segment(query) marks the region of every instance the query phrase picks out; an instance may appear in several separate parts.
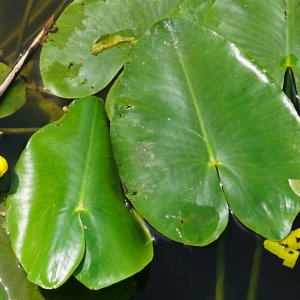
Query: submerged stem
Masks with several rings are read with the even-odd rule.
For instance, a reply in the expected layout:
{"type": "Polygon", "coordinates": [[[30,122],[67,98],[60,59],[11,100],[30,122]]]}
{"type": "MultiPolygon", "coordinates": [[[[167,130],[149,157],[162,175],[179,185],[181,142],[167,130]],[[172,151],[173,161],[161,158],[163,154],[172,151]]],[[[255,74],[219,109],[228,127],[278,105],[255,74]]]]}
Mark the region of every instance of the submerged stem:
{"type": "Polygon", "coordinates": [[[37,36],[29,47],[23,54],[19,60],[17,62],[11,71],[0,86],[0,98],[4,93],[9,86],[11,84],[21,71],[36,49],[44,40],[47,33],[47,32],[53,24],[54,22],[54,16],[52,16],[45,25],[37,36]]]}
{"type": "Polygon", "coordinates": [[[226,232],[224,232],[221,236],[219,240],[217,250],[216,271],[216,290],[215,299],[218,300],[224,300],[224,296],[225,278],[225,248],[226,236],[226,232]]]}
{"type": "Polygon", "coordinates": [[[256,298],[258,285],[259,281],[259,277],[262,254],[263,246],[261,239],[257,238],[256,240],[256,244],[253,261],[252,267],[250,280],[247,298],[247,300],[255,300],[256,298]]]}
{"type": "Polygon", "coordinates": [[[41,129],[42,128],[0,128],[0,136],[2,136],[8,134],[20,134],[33,133],[41,129]]]}
{"type": "Polygon", "coordinates": [[[25,31],[27,27],[27,26],[31,11],[34,0],[28,0],[25,12],[23,18],[21,26],[20,33],[18,37],[18,40],[15,52],[15,56],[17,56],[20,51],[20,50],[22,46],[23,39],[25,31]]]}

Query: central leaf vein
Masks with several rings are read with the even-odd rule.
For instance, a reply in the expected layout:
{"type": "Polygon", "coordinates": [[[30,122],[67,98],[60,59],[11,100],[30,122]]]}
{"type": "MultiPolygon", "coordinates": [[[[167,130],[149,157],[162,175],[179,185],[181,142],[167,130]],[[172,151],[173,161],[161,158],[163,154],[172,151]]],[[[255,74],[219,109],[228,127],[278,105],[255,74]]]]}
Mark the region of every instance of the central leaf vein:
{"type": "Polygon", "coordinates": [[[183,60],[182,55],[179,49],[178,48],[176,41],[177,41],[172,31],[170,29],[170,33],[174,42],[174,47],[176,51],[186,79],[194,106],[195,107],[198,118],[203,135],[203,137],[199,134],[197,133],[205,142],[210,158],[210,161],[211,165],[217,165],[217,163],[213,149],[211,141],[209,135],[204,119],[198,100],[195,90],[187,70],[183,60]]]}
{"type": "Polygon", "coordinates": [[[92,161],[92,155],[93,147],[92,145],[94,140],[95,126],[96,123],[95,120],[97,112],[97,109],[95,109],[93,118],[92,127],[90,133],[89,141],[87,146],[88,148],[85,165],[83,176],[83,181],[80,192],[79,203],[75,210],[80,212],[81,211],[85,211],[84,202],[84,196],[86,192],[88,175],[90,173],[90,169],[92,161]]]}

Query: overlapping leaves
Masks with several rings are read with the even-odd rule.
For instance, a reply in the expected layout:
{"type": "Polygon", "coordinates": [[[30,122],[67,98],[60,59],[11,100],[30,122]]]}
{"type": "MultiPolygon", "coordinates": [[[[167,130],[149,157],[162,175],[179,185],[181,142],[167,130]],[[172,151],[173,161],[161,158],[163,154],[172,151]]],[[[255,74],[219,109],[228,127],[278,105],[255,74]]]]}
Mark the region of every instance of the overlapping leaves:
{"type": "Polygon", "coordinates": [[[93,94],[104,88],[114,77],[129,58],[129,54],[132,48],[130,43],[122,43],[116,47],[106,50],[95,56],[91,53],[90,47],[95,39],[104,34],[111,34],[122,31],[131,30],[135,36],[140,36],[157,20],[162,17],[173,8],[181,1],[177,0],[170,0],[166,1],[162,0],[105,0],[76,0],[65,11],[57,21],[55,25],[59,30],[55,33],[50,33],[48,40],[43,49],[40,62],[40,66],[43,79],[46,88],[56,95],[67,98],[77,98],[93,94]]]}
{"type": "Polygon", "coordinates": [[[101,35],[128,29],[133,30],[136,36],[141,36],[149,25],[166,13],[168,17],[181,17],[203,25],[214,33],[186,20],[173,18],[158,23],[143,35],[131,55],[130,64],[126,66],[124,76],[117,81],[109,95],[107,109],[112,117],[112,103],[116,100],[112,135],[121,175],[128,190],[128,196],[135,206],[152,225],[168,236],[176,240],[194,245],[203,245],[215,240],[225,227],[228,215],[227,200],[237,216],[246,226],[271,239],[282,239],[289,231],[293,220],[299,209],[299,199],[288,186],[288,179],[297,179],[299,175],[299,120],[290,102],[280,90],[286,67],[292,67],[298,82],[298,9],[297,2],[278,0],[258,1],[226,0],[188,0],[172,9],[176,1],[163,9],[157,9],[162,4],[156,0],[157,10],[147,19],[148,13],[140,14],[149,3],[118,1],[88,1],[77,1],[67,10],[58,27],[64,30],[61,35],[52,35],[43,52],[41,66],[46,86],[56,93],[68,97],[91,93],[90,88],[98,90],[108,83],[127,59],[132,47],[128,42],[101,52],[101,68],[97,65],[99,57],[90,56],[87,64],[85,55],[72,59],[73,52],[87,51],[94,39],[101,35]],[[117,16],[118,24],[112,28],[108,28],[101,22],[97,23],[97,35],[90,21],[99,18],[104,14],[108,21],[117,16]],[[77,27],[71,20],[72,13],[77,13],[82,22],[77,27]],[[88,82],[84,76],[95,76],[91,70],[97,70],[98,79],[88,82]],[[55,69],[61,75],[48,82],[48,75],[52,75],[55,69]],[[54,65],[64,60],[65,71],[54,65]],[[213,32],[218,33],[235,44],[230,43],[213,32]],[[219,175],[224,189],[219,189],[219,175]],[[66,34],[63,27],[70,29],[71,33],[66,34]],[[97,7],[103,10],[95,9],[93,15],[88,12],[97,7]],[[53,49],[58,55],[49,56],[53,49]],[[105,76],[100,70],[107,67],[105,76]],[[109,59],[113,59],[117,63],[113,66],[109,59]],[[138,11],[135,17],[132,10],[138,11]]]}
{"type": "Polygon", "coordinates": [[[125,69],[116,94],[115,111],[111,128],[111,135],[121,177],[128,191],[127,195],[139,212],[157,229],[174,240],[193,245],[205,245],[217,238],[226,226],[228,215],[227,201],[240,221],[253,230],[270,239],[280,240],[288,234],[292,223],[300,208],[300,199],[290,188],[288,178],[298,178],[300,169],[300,121],[291,103],[271,76],[250,56],[215,33],[187,20],[171,18],[156,23],[141,39],[132,53],[130,63],[125,69]],[[218,174],[223,186],[221,190],[218,174]]]}

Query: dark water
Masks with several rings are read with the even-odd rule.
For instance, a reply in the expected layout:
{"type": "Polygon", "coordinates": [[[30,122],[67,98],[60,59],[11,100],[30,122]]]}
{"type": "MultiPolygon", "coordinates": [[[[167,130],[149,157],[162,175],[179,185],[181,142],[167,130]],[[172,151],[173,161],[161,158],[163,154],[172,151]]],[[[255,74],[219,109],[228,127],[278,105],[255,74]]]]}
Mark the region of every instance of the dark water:
{"type": "MultiPolygon", "coordinates": [[[[300,262],[292,269],[283,266],[281,259],[263,249],[263,238],[248,230],[231,215],[228,226],[219,240],[204,248],[187,246],[169,240],[150,227],[154,242],[154,258],[152,264],[137,278],[141,289],[146,279],[150,275],[149,281],[142,294],[138,291],[129,299],[134,300],[179,300],[183,299],[220,300],[292,300],[300,299],[300,262]]],[[[0,62],[13,64],[16,55],[11,55],[17,46],[17,33],[20,28],[27,1],[23,0],[0,0],[0,50],[4,51],[0,58],[0,62]]],[[[13,115],[0,120],[0,128],[7,127],[40,127],[46,125],[52,117],[36,104],[34,93],[30,93],[26,105],[13,115]]],[[[29,24],[24,34],[24,42],[31,37],[58,8],[63,1],[59,0],[46,1],[35,0],[32,11],[37,17],[29,19],[29,24]]],[[[0,141],[0,155],[5,157],[9,164],[9,171],[12,171],[31,134],[19,134],[17,135],[6,135],[0,141]]],[[[40,50],[38,50],[32,59],[28,74],[38,84],[42,85],[38,67],[38,61],[40,50]]],[[[62,107],[70,102],[66,100],[58,100],[57,105],[62,107]]],[[[294,224],[294,229],[300,227],[300,218],[298,217],[294,224]]],[[[28,45],[29,41],[23,44],[20,50],[21,53],[28,45]]],[[[47,98],[54,102],[53,97],[43,95],[47,98]]]]}

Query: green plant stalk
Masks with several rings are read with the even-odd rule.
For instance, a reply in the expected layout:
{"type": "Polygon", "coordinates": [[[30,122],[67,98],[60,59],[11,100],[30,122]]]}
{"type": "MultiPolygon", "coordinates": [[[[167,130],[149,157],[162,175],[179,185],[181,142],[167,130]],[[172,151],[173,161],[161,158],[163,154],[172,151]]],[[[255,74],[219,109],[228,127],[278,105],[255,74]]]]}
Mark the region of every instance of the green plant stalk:
{"type": "Polygon", "coordinates": [[[263,246],[262,245],[262,241],[259,239],[256,240],[256,245],[254,255],[252,267],[250,280],[247,298],[247,300],[255,300],[256,298],[257,291],[259,280],[260,267],[261,263],[262,253],[263,246]]]}
{"type": "Polygon", "coordinates": [[[34,0],[28,0],[26,8],[21,25],[20,33],[18,37],[18,39],[17,46],[15,52],[14,59],[15,61],[16,57],[20,51],[20,50],[22,46],[23,39],[25,31],[27,27],[29,18],[30,16],[31,11],[34,0]]]}
{"type": "Polygon", "coordinates": [[[215,299],[218,300],[224,300],[224,296],[225,276],[225,249],[226,233],[223,233],[220,238],[217,249],[216,270],[216,288],[215,299]]]}
{"type": "Polygon", "coordinates": [[[33,133],[39,130],[41,128],[1,128],[0,131],[0,136],[2,136],[8,134],[20,134],[33,133]]]}

